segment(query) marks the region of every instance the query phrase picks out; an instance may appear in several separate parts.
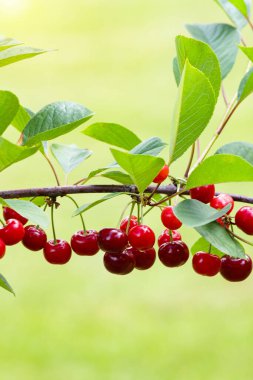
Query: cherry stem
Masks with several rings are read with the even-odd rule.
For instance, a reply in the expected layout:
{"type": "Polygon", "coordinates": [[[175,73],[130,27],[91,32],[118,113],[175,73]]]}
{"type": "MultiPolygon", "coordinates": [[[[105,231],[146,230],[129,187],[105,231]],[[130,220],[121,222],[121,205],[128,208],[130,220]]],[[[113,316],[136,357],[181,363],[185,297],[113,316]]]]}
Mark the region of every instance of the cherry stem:
{"type": "Polygon", "coordinates": [[[51,168],[53,172],[54,176],[56,180],[57,185],[60,186],[60,183],[59,178],[55,169],[51,161],[47,155],[45,154],[43,154],[43,155],[47,161],[51,168]]]}
{"type": "Polygon", "coordinates": [[[161,184],[162,183],[158,183],[155,187],[154,189],[147,199],[148,201],[152,199],[153,196],[157,191],[161,184]]]}
{"type": "Polygon", "coordinates": [[[132,203],[129,216],[127,225],[126,230],[126,231],[127,236],[129,231],[131,219],[134,209],[135,205],[135,202],[132,202],[132,203]]]}
{"type": "Polygon", "coordinates": [[[119,221],[118,221],[117,225],[119,228],[122,219],[123,219],[124,216],[130,204],[132,204],[132,202],[131,202],[127,204],[124,208],[121,214],[120,215],[119,221]]]}
{"type": "Polygon", "coordinates": [[[250,242],[245,239],[240,237],[240,236],[229,230],[228,229],[229,234],[233,236],[235,238],[236,238],[241,241],[248,245],[253,246],[253,243],[250,242]]]}
{"type": "Polygon", "coordinates": [[[2,219],[0,219],[0,223],[4,226],[5,226],[5,224],[2,219]]]}
{"type": "Polygon", "coordinates": [[[222,94],[224,102],[227,108],[229,107],[229,103],[226,93],[225,88],[223,83],[221,87],[222,89],[222,94]]]}
{"type": "Polygon", "coordinates": [[[173,194],[167,197],[166,197],[162,200],[156,203],[150,204],[150,206],[158,206],[162,204],[167,201],[169,201],[173,198],[182,194],[185,193],[185,189],[182,190],[178,191],[177,191],[173,194]]]}
{"type": "MultiPolygon", "coordinates": [[[[84,235],[85,236],[87,231],[86,228],[83,216],[81,215],[83,214],[79,214],[81,221],[83,229],[84,235]]],[[[68,195],[66,197],[72,201],[75,205],[78,209],[79,207],[79,206],[77,202],[76,202],[74,198],[68,195]]]]}
{"type": "Polygon", "coordinates": [[[55,207],[54,203],[52,203],[51,208],[51,219],[52,229],[54,241],[54,245],[58,244],[57,243],[56,233],[55,229],[54,220],[54,205],[55,207]]]}
{"type": "Polygon", "coordinates": [[[140,205],[141,204],[137,203],[137,213],[138,223],[140,226],[140,217],[141,219],[140,214],[140,205]]]}
{"type": "Polygon", "coordinates": [[[195,142],[192,146],[191,152],[189,160],[185,173],[184,178],[187,179],[189,174],[190,169],[194,158],[195,150],[195,142]]]}

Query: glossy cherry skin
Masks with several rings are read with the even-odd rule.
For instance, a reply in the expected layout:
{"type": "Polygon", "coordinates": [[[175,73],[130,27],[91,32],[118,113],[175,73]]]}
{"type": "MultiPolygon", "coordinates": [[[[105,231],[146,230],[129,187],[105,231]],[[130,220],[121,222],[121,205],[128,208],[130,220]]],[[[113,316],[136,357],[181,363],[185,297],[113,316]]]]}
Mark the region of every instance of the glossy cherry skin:
{"type": "Polygon", "coordinates": [[[234,207],[234,201],[232,197],[230,195],[226,194],[220,194],[212,199],[210,203],[210,206],[214,208],[219,210],[223,208],[229,204],[231,204],[231,208],[230,209],[227,213],[228,214],[230,214],[234,207]]]}
{"type": "Polygon", "coordinates": [[[152,229],[149,227],[145,225],[140,225],[133,227],[129,232],[129,233],[128,237],[130,245],[134,248],[138,250],[145,250],[149,249],[153,247],[155,243],[155,235],[152,229]]]}
{"type": "Polygon", "coordinates": [[[71,241],[71,246],[73,251],[77,254],[83,256],[92,256],[96,254],[99,250],[98,241],[98,235],[97,231],[91,230],[87,230],[85,234],[83,230],[77,232],[72,236],[71,241]]]}
{"type": "Polygon", "coordinates": [[[54,240],[49,240],[44,247],[43,251],[45,259],[50,263],[53,264],[58,264],[60,265],[65,264],[70,260],[72,252],[71,251],[71,247],[67,241],[59,239],[57,239],[55,245],[54,240]]]}
{"type": "Polygon", "coordinates": [[[139,270],[146,270],[152,267],[155,262],[156,258],[156,252],[154,248],[152,248],[142,251],[136,249],[132,247],[128,247],[125,251],[126,251],[133,254],[135,259],[135,268],[139,270]]]}
{"type": "Polygon", "coordinates": [[[128,238],[124,231],[119,230],[121,229],[111,228],[105,228],[101,230],[100,230],[98,234],[98,244],[101,250],[105,252],[107,252],[116,253],[124,250],[127,246],[128,242],[128,238]]]}
{"type": "Polygon", "coordinates": [[[207,185],[205,186],[197,187],[190,190],[190,194],[191,198],[199,201],[206,204],[210,203],[213,198],[214,198],[215,192],[215,186],[213,185],[207,185]]]}
{"type": "Polygon", "coordinates": [[[25,227],[25,234],[22,241],[23,245],[28,249],[32,251],[38,251],[44,248],[45,245],[47,241],[47,236],[44,230],[41,228],[34,225],[30,225],[25,227]]]}
{"type": "Polygon", "coordinates": [[[115,253],[107,252],[105,252],[103,262],[104,260],[104,265],[107,270],[111,273],[120,275],[124,275],[128,274],[133,271],[133,270],[135,266],[135,259],[133,253],[126,250],[123,250],[125,251],[115,253]]]}
{"type": "Polygon", "coordinates": [[[221,266],[221,260],[218,256],[201,251],[196,253],[193,257],[192,261],[192,265],[195,272],[201,275],[205,276],[212,277],[218,274],[220,270],[221,266]]]}
{"type": "Polygon", "coordinates": [[[5,221],[9,220],[10,219],[15,219],[19,221],[24,225],[28,222],[27,221],[29,220],[22,216],[14,210],[8,207],[4,207],[3,210],[3,216],[5,221]]]}
{"type": "MultiPolygon", "coordinates": [[[[170,234],[168,229],[167,229],[162,232],[162,233],[158,238],[158,244],[159,248],[162,244],[166,243],[171,242],[171,239],[170,234]]],[[[176,230],[172,230],[172,241],[176,241],[180,240],[181,242],[182,238],[182,237],[180,233],[176,230]]]]}
{"type": "MultiPolygon", "coordinates": [[[[132,215],[130,219],[129,230],[130,232],[131,228],[132,228],[138,225],[138,218],[136,216],[132,215]]],[[[127,217],[123,219],[120,224],[120,229],[124,232],[126,233],[127,225],[128,225],[129,217],[127,217]]]]}
{"type": "Polygon", "coordinates": [[[166,243],[159,247],[158,255],[160,260],[165,266],[170,267],[178,267],[184,265],[187,261],[189,257],[189,250],[187,246],[184,242],[180,241],[176,241],[172,242],[166,243]]]}
{"type": "Polygon", "coordinates": [[[161,214],[161,218],[163,225],[167,228],[171,230],[175,230],[179,229],[182,225],[181,221],[175,216],[172,205],[164,208],[161,214]]]}
{"type": "Polygon", "coordinates": [[[238,228],[239,228],[244,232],[249,235],[253,235],[253,208],[249,206],[246,206],[239,209],[235,216],[235,222],[238,228]]]}
{"type": "Polygon", "coordinates": [[[4,257],[6,250],[6,246],[2,239],[0,239],[0,259],[4,257]]]}
{"type": "Polygon", "coordinates": [[[0,238],[4,241],[5,245],[11,246],[21,242],[25,234],[25,232],[23,224],[19,221],[15,219],[10,219],[6,221],[6,225],[4,227],[0,228],[0,238]]]}
{"type": "Polygon", "coordinates": [[[252,270],[252,262],[251,258],[247,255],[244,259],[229,257],[231,256],[225,255],[221,260],[221,267],[220,272],[223,277],[227,280],[233,282],[237,282],[245,280],[250,274],[252,270]]]}
{"type": "Polygon", "coordinates": [[[158,174],[153,180],[153,182],[159,184],[166,180],[169,174],[169,169],[168,165],[164,165],[163,167],[158,174]]]}

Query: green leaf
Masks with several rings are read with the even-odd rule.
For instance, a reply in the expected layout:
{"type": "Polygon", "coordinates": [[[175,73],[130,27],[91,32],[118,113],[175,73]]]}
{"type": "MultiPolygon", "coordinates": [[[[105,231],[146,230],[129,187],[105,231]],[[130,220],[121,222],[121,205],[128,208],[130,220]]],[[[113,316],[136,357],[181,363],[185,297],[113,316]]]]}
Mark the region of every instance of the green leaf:
{"type": "Polygon", "coordinates": [[[81,149],[77,147],[77,146],[73,144],[69,145],[57,144],[52,144],[50,148],[53,155],[60,165],[65,173],[68,174],[73,170],[81,163],[92,155],[92,152],[86,149],[81,149]]]}
{"type": "Polygon", "coordinates": [[[219,62],[217,57],[214,52],[209,45],[201,41],[183,36],[176,36],[176,42],[177,56],[179,68],[181,74],[183,73],[185,64],[187,59],[191,65],[203,73],[209,80],[214,92],[216,101],[218,97],[221,85],[221,75],[219,62]]]}
{"type": "Polygon", "coordinates": [[[196,227],[200,226],[205,225],[220,218],[224,215],[230,210],[231,206],[230,204],[223,208],[222,210],[218,211],[210,206],[199,201],[191,199],[188,199],[181,202],[173,209],[175,214],[180,221],[185,225],[192,227],[196,227]]]}
{"type": "Polygon", "coordinates": [[[0,275],[0,287],[1,287],[6,290],[13,294],[15,297],[15,293],[14,291],[6,279],[1,273],[0,275]]]}
{"type": "Polygon", "coordinates": [[[95,139],[127,150],[130,150],[142,141],[133,133],[133,132],[126,128],[120,125],[111,123],[96,123],[87,127],[82,133],[95,139]]]}
{"type": "Polygon", "coordinates": [[[203,73],[186,62],[185,68],[181,80],[179,88],[179,92],[173,118],[171,133],[170,150],[170,162],[172,162],[179,158],[196,140],[204,130],[212,116],[215,106],[215,99],[213,90],[208,79],[203,73]]]}
{"type": "Polygon", "coordinates": [[[107,168],[109,167],[103,167],[105,168],[101,168],[94,170],[92,170],[88,175],[86,179],[86,181],[95,177],[101,173],[109,169],[107,168]]]}
{"type": "Polygon", "coordinates": [[[110,171],[102,175],[102,177],[104,177],[114,181],[118,182],[122,184],[126,184],[127,185],[132,184],[132,179],[128,174],[118,171],[110,171]]]}
{"type": "Polygon", "coordinates": [[[130,152],[130,153],[135,154],[143,154],[147,155],[156,156],[167,146],[167,143],[163,142],[160,138],[156,137],[152,137],[148,139],[143,141],[139,144],[134,147],[130,152]]]}
{"type": "Polygon", "coordinates": [[[245,75],[242,80],[239,87],[238,94],[238,101],[241,102],[253,92],[253,68],[251,68],[245,75]]]}
{"type": "Polygon", "coordinates": [[[247,9],[247,13],[249,16],[251,5],[251,0],[238,0],[233,1],[225,0],[214,0],[225,12],[238,29],[242,29],[247,23],[247,21],[243,14],[244,12],[245,14],[245,9],[243,3],[245,3],[247,9]],[[243,13],[239,10],[240,8],[243,12],[243,13]]]}
{"type": "Polygon", "coordinates": [[[234,155],[226,154],[219,154],[210,157],[203,161],[190,175],[188,179],[186,188],[189,189],[204,185],[213,184],[232,182],[253,182],[253,166],[246,161],[240,157],[234,155]]]}
{"type": "Polygon", "coordinates": [[[0,37],[0,52],[4,50],[6,50],[12,47],[19,45],[23,44],[22,43],[14,39],[10,38],[0,37]]]}
{"type": "Polygon", "coordinates": [[[1,200],[2,203],[8,206],[17,212],[21,215],[26,218],[31,222],[44,228],[47,228],[49,224],[49,219],[47,215],[40,207],[36,206],[33,202],[17,199],[15,199],[1,200]]]}
{"type": "Polygon", "coordinates": [[[240,35],[237,29],[231,25],[225,24],[193,24],[191,25],[186,25],[187,30],[190,32],[193,37],[206,43],[210,46],[215,53],[219,60],[221,70],[222,78],[223,80],[228,74],[234,65],[238,51],[238,45],[240,41],[240,35]]]}
{"type": "Polygon", "coordinates": [[[19,107],[19,101],[17,97],[12,93],[8,91],[1,91],[0,89],[0,135],[4,134],[3,133],[10,124],[14,118],[18,111],[19,107]]]}
{"type": "Polygon", "coordinates": [[[179,86],[181,77],[181,74],[177,58],[176,56],[173,60],[173,71],[175,79],[177,86],[179,86]]]}
{"type": "Polygon", "coordinates": [[[225,254],[227,254],[233,257],[243,258],[245,255],[244,249],[240,243],[232,237],[226,229],[222,227],[216,222],[211,223],[200,227],[195,228],[198,233],[202,236],[210,243],[215,247],[225,254]]]}
{"type": "Polygon", "coordinates": [[[33,203],[37,206],[39,207],[44,206],[46,201],[46,197],[44,196],[39,196],[37,197],[36,197],[31,200],[31,197],[29,197],[19,198],[22,200],[28,201],[33,203]]]}
{"type": "Polygon", "coordinates": [[[39,55],[48,52],[45,50],[39,49],[23,46],[16,46],[3,51],[0,51],[0,67],[2,67],[13,63],[39,55]]]}
{"type": "Polygon", "coordinates": [[[234,142],[225,145],[218,149],[215,154],[230,154],[238,156],[249,162],[252,166],[253,164],[253,144],[246,142],[234,142]]]}
{"type": "Polygon", "coordinates": [[[77,209],[75,211],[72,216],[76,216],[81,214],[81,213],[85,212],[101,203],[102,203],[108,200],[113,198],[125,194],[123,193],[111,193],[93,202],[89,203],[87,203],[81,206],[77,209]]]}
{"type": "Polygon", "coordinates": [[[206,252],[222,257],[224,256],[224,253],[212,245],[206,240],[202,237],[195,242],[191,249],[191,252],[193,255],[200,251],[205,252],[206,252]]]}
{"type": "Polygon", "coordinates": [[[16,145],[1,137],[0,138],[0,172],[2,171],[13,164],[27,158],[28,157],[32,155],[38,151],[39,147],[37,146],[29,148],[30,147],[23,147],[16,145]]]}
{"type": "Polygon", "coordinates": [[[163,159],[147,155],[139,155],[122,152],[114,149],[111,149],[113,156],[117,162],[131,177],[133,182],[137,187],[140,193],[143,193],[147,186],[152,182],[155,177],[159,172],[164,165],[165,164],[163,159]]]}
{"type": "Polygon", "coordinates": [[[231,4],[232,4],[238,9],[241,14],[247,18],[248,16],[248,9],[246,4],[244,0],[229,0],[231,4]]]}
{"type": "Polygon", "coordinates": [[[238,46],[241,51],[248,57],[246,58],[249,58],[252,63],[253,61],[253,47],[238,46]]]}
{"type": "Polygon", "coordinates": [[[25,108],[21,105],[19,105],[19,109],[11,123],[13,127],[14,127],[20,132],[22,132],[25,127],[28,123],[31,118],[34,114],[29,110],[25,108]]]}
{"type": "Polygon", "coordinates": [[[39,112],[34,115],[28,123],[23,132],[23,145],[28,145],[30,146],[42,141],[50,140],[67,133],[73,130],[85,122],[93,116],[92,112],[83,106],[72,102],[56,102],[43,107],[39,112]]]}

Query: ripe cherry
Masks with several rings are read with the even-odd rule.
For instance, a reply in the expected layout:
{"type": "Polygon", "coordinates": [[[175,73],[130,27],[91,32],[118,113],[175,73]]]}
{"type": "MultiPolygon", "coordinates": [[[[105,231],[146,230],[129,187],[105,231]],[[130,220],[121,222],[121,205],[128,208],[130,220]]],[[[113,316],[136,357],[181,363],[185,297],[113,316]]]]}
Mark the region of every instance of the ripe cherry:
{"type": "Polygon", "coordinates": [[[221,267],[220,272],[223,277],[227,280],[232,282],[236,282],[245,280],[250,274],[252,270],[252,262],[251,258],[247,255],[243,259],[239,258],[235,258],[227,255],[221,259],[221,267]]]}
{"type": "MultiPolygon", "coordinates": [[[[136,216],[132,215],[130,219],[129,228],[128,232],[129,230],[130,232],[130,229],[138,225],[138,218],[136,216]]],[[[120,228],[122,231],[126,233],[128,223],[129,219],[129,217],[124,218],[121,222],[120,227],[120,228]]]]}
{"type": "MultiPolygon", "coordinates": [[[[170,233],[168,229],[167,229],[162,232],[162,233],[158,238],[158,244],[159,248],[162,244],[166,243],[171,242],[171,240],[170,233]]],[[[176,230],[172,230],[172,241],[175,241],[182,240],[182,237],[180,233],[176,230]]]]}
{"type": "Polygon", "coordinates": [[[159,247],[158,255],[160,260],[165,266],[170,267],[178,267],[184,265],[187,261],[189,257],[189,250],[187,246],[184,242],[180,241],[176,241],[172,242],[166,243],[159,247]]]}
{"type": "Polygon", "coordinates": [[[168,165],[164,165],[163,167],[158,174],[153,180],[153,182],[159,184],[166,180],[169,174],[169,169],[168,165]]]}
{"type": "Polygon", "coordinates": [[[179,229],[182,225],[181,221],[175,216],[172,205],[164,208],[161,214],[161,220],[165,227],[171,230],[175,230],[179,229]]]}
{"type": "Polygon", "coordinates": [[[58,239],[57,239],[55,243],[54,240],[49,240],[45,245],[43,250],[44,256],[47,261],[52,264],[65,264],[70,260],[71,256],[71,248],[68,242],[64,240],[58,239]]]}
{"type": "Polygon", "coordinates": [[[18,243],[23,239],[25,232],[23,225],[21,222],[15,219],[11,219],[7,220],[6,225],[1,228],[0,229],[0,238],[3,240],[5,244],[9,246],[14,245],[18,243]]]}
{"type": "Polygon", "coordinates": [[[30,250],[34,251],[38,251],[44,248],[45,245],[47,241],[47,236],[44,230],[41,228],[37,226],[34,225],[30,225],[25,227],[25,234],[22,241],[23,245],[30,250]]]}
{"type": "Polygon", "coordinates": [[[126,247],[128,243],[128,238],[125,232],[121,231],[120,229],[112,228],[105,228],[101,230],[100,230],[98,234],[98,244],[100,248],[102,251],[116,253],[124,250],[126,247]]]}
{"type": "Polygon", "coordinates": [[[92,256],[96,254],[99,250],[98,241],[98,234],[96,231],[92,230],[87,230],[85,234],[84,231],[79,231],[74,234],[71,239],[71,246],[74,252],[82,256],[92,256]]]}
{"type": "Polygon", "coordinates": [[[218,256],[201,251],[196,253],[193,257],[192,261],[192,265],[195,272],[201,275],[211,277],[216,275],[219,273],[221,266],[221,260],[218,256]]]}
{"type": "Polygon", "coordinates": [[[138,250],[145,250],[149,249],[153,247],[155,243],[155,235],[152,229],[149,227],[145,225],[137,225],[130,230],[128,236],[130,245],[138,250]]]}
{"type": "Polygon", "coordinates": [[[0,239],[0,259],[4,257],[6,250],[6,246],[2,239],[0,239]]]}
{"type": "Polygon", "coordinates": [[[197,200],[206,204],[210,203],[213,198],[214,198],[215,192],[215,186],[213,185],[207,185],[205,186],[197,187],[190,190],[190,194],[191,198],[197,200]]]}
{"type": "Polygon", "coordinates": [[[9,220],[10,219],[15,219],[19,221],[24,225],[27,223],[28,219],[27,219],[18,213],[14,210],[8,207],[3,207],[3,216],[5,221],[9,220]]]}
{"type": "Polygon", "coordinates": [[[210,203],[210,206],[214,208],[219,210],[222,209],[229,204],[231,204],[231,208],[230,209],[227,213],[228,214],[230,214],[234,207],[234,201],[232,197],[230,195],[226,194],[220,194],[212,199],[210,203]]]}
{"type": "Polygon", "coordinates": [[[240,208],[240,210],[236,213],[235,218],[235,222],[238,228],[239,228],[244,232],[249,235],[253,235],[253,208],[249,206],[247,206],[240,208]]]}
{"type": "Polygon", "coordinates": [[[136,249],[132,247],[129,247],[124,250],[133,254],[135,259],[135,268],[139,270],[146,270],[152,267],[155,261],[156,257],[156,252],[154,248],[152,248],[142,251],[136,249]]]}
{"type": "Polygon", "coordinates": [[[133,271],[133,270],[135,266],[135,259],[133,253],[128,251],[129,250],[125,250],[121,252],[105,252],[103,262],[104,260],[104,265],[106,269],[110,272],[114,274],[123,275],[125,275],[133,271]]]}

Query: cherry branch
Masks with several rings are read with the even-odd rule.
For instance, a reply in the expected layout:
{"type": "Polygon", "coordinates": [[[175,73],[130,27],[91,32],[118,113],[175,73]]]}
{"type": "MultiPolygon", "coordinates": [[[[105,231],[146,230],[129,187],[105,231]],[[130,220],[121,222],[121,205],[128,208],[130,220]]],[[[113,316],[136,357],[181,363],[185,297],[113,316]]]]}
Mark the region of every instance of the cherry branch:
{"type": "MultiPolygon", "coordinates": [[[[32,188],[25,189],[5,190],[0,190],[0,197],[4,199],[23,198],[28,197],[32,198],[42,196],[55,198],[58,197],[62,197],[71,194],[83,194],[116,193],[126,193],[135,195],[138,194],[138,188],[134,185],[84,185],[80,186],[58,186],[54,187],[32,188]]],[[[155,190],[155,193],[160,194],[169,195],[167,196],[173,195],[177,193],[177,187],[173,185],[165,185],[161,186],[157,189],[153,185],[148,187],[145,191],[145,193],[152,194],[155,190]]],[[[240,202],[249,204],[253,204],[253,197],[248,197],[243,195],[233,194],[229,194],[236,202],[240,202]]],[[[189,191],[186,191],[181,194],[184,195],[189,195],[189,191]]],[[[219,191],[216,195],[220,195],[219,191]]]]}

